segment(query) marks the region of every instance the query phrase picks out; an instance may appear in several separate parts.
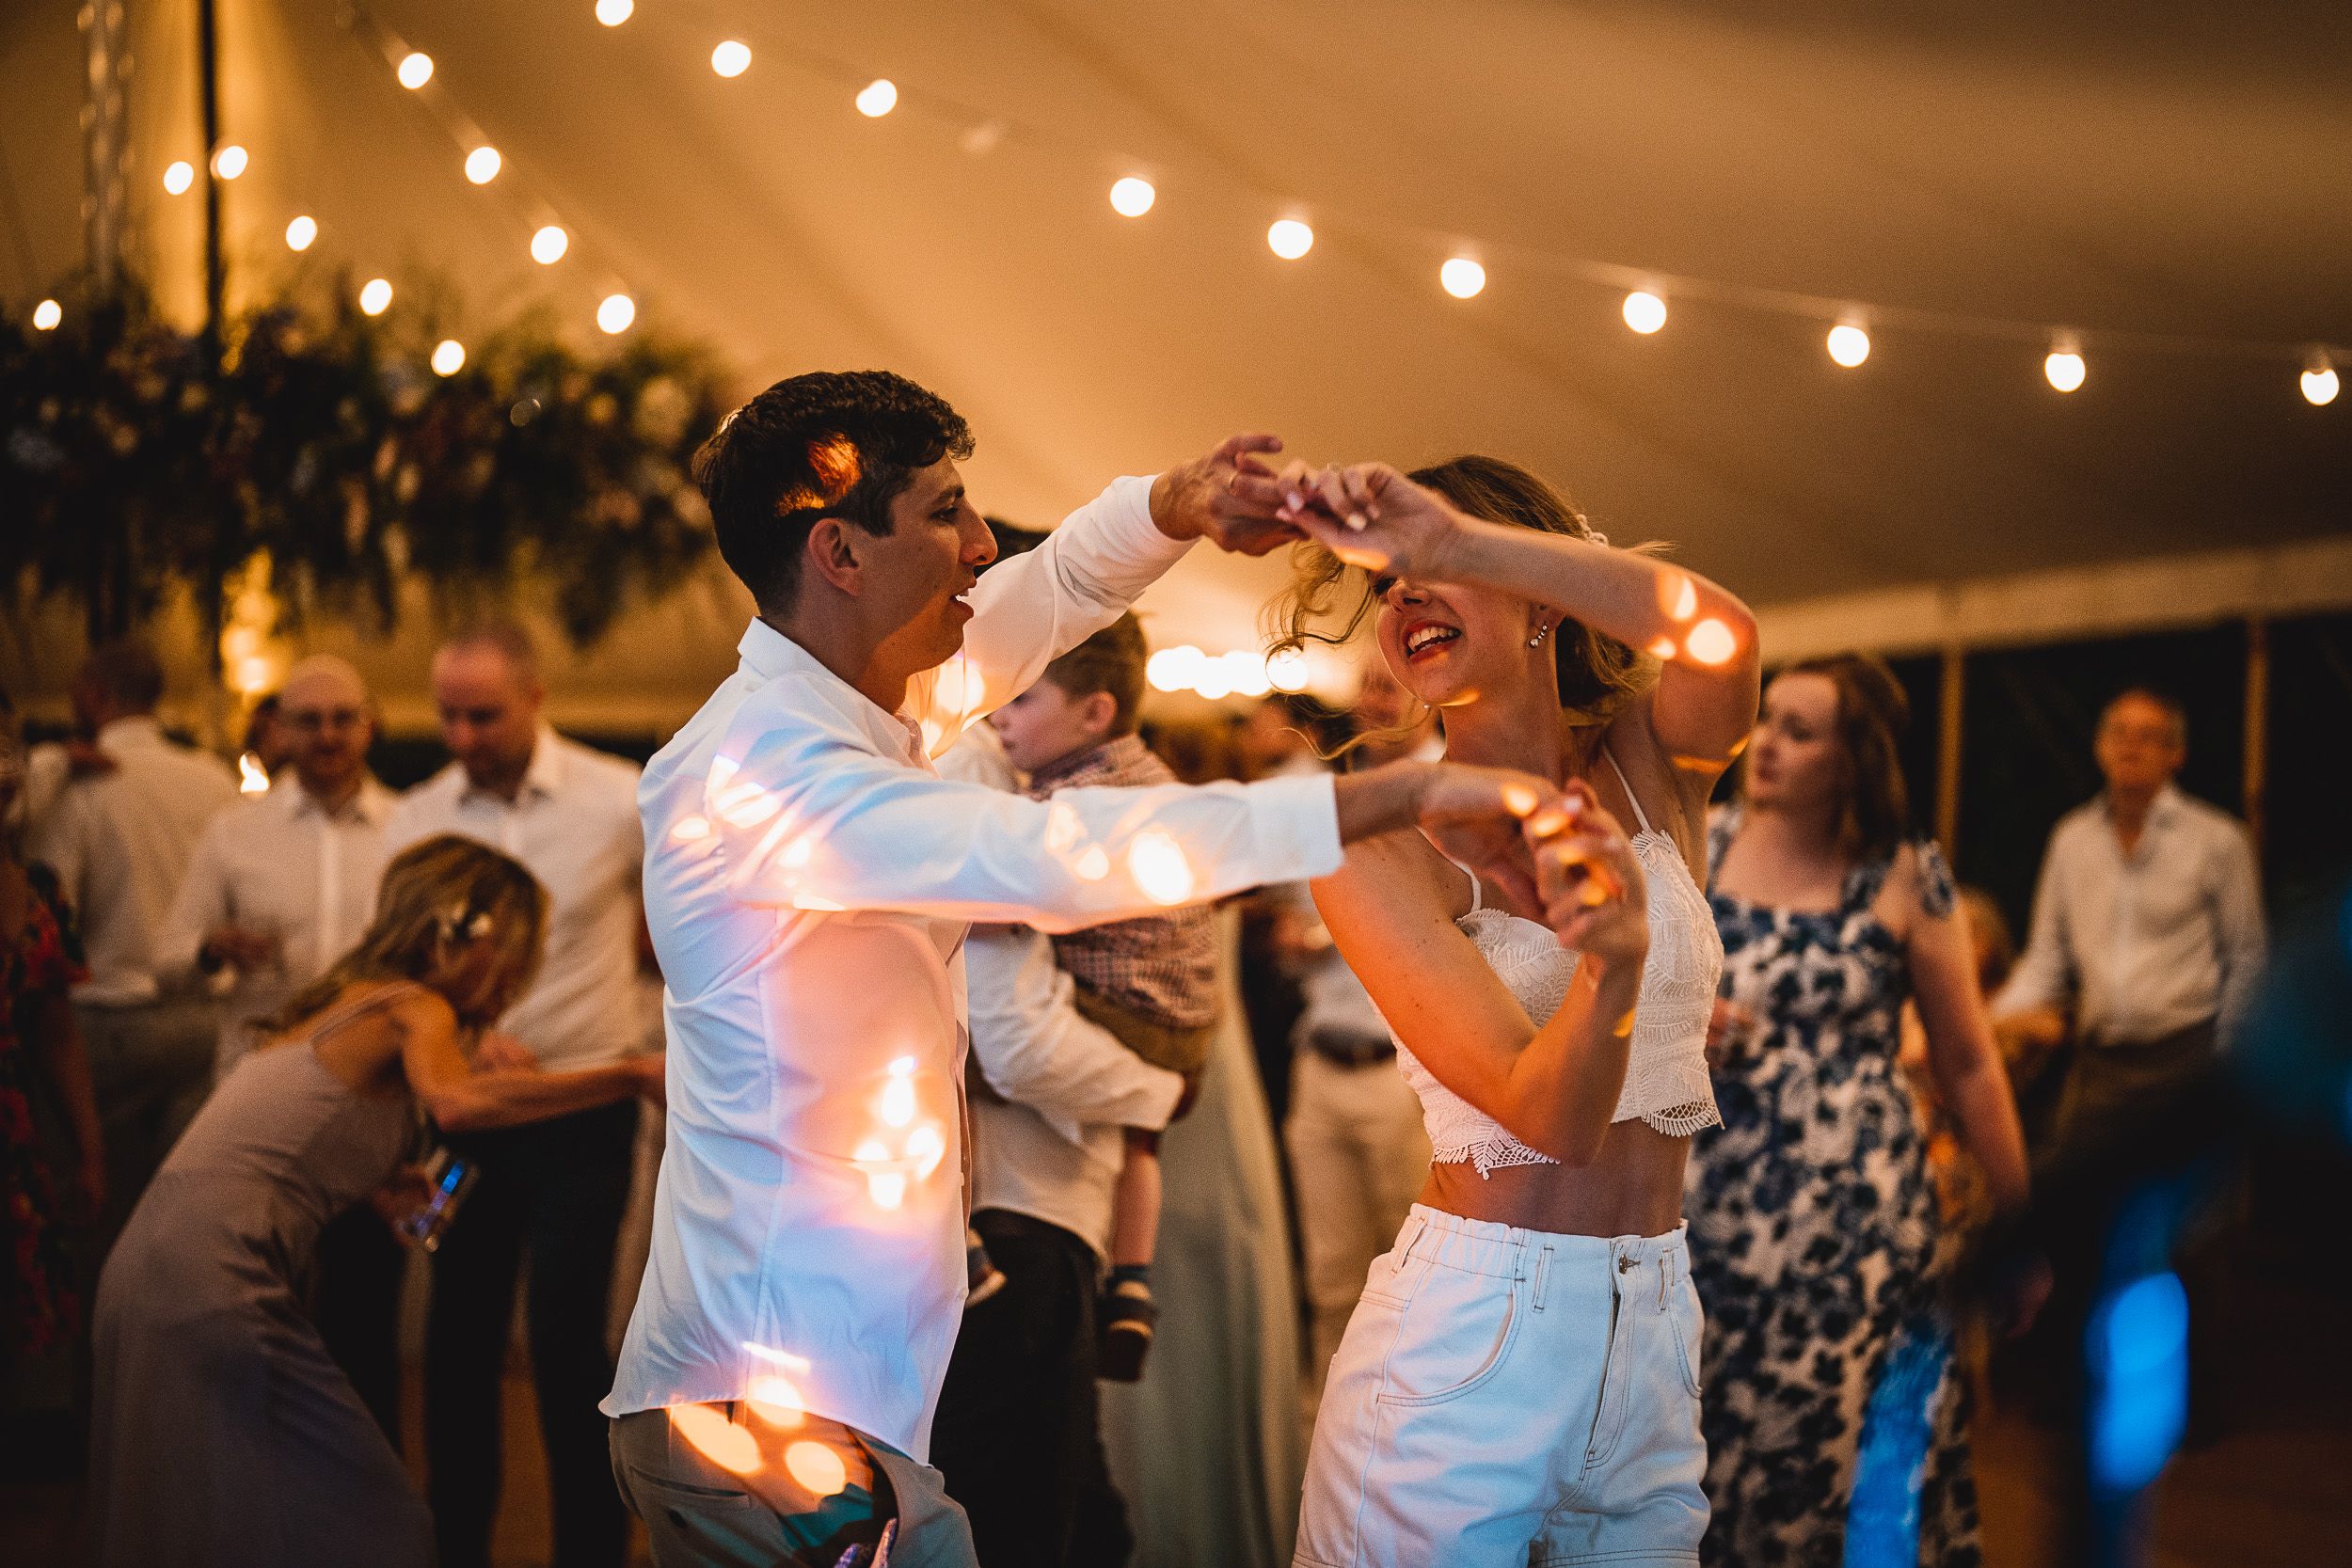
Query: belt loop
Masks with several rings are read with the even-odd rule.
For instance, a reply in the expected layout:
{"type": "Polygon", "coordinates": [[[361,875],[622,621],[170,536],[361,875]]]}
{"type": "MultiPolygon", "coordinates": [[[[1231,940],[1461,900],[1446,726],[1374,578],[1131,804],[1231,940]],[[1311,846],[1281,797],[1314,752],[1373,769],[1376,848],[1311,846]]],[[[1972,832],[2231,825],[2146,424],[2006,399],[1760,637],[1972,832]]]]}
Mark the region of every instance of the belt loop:
{"type": "Polygon", "coordinates": [[[1413,1248],[1427,1229],[1429,1222],[1426,1216],[1415,1216],[1412,1231],[1400,1249],[1398,1262],[1400,1269],[1410,1260],[1413,1248]]]}
{"type": "Polygon", "coordinates": [[[1658,1307],[1661,1312],[1665,1311],[1667,1305],[1667,1295],[1671,1264],[1668,1257],[1661,1254],[1658,1260],[1661,1277],[1658,1307]]]}
{"type": "Polygon", "coordinates": [[[1533,1303],[1534,1310],[1540,1311],[1544,1309],[1546,1289],[1549,1264],[1552,1259],[1554,1249],[1547,1244],[1541,1250],[1536,1274],[1533,1303]]]}

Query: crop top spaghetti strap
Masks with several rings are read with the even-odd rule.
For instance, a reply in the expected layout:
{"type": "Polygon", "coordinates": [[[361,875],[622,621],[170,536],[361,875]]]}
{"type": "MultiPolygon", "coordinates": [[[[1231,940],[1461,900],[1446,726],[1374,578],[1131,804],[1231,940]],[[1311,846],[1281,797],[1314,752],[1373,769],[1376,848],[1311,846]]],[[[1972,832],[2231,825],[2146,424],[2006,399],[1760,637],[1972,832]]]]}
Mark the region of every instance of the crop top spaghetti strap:
{"type": "MultiPolygon", "coordinates": [[[[1612,1121],[1638,1118],[1669,1135],[1686,1136],[1720,1121],[1703,1051],[1724,955],[1710,909],[1671,836],[1651,827],[1613,755],[1602,751],[1632,803],[1641,830],[1629,841],[1646,877],[1651,943],[1638,995],[1626,1082],[1612,1121]]],[[[1565,1003],[1580,955],[1560,947],[1549,927],[1486,907],[1474,875],[1472,909],[1457,924],[1538,1027],[1565,1003]]],[[[1436,1164],[1471,1163],[1483,1179],[1494,1167],[1559,1162],[1525,1145],[1444,1085],[1397,1039],[1397,1067],[1422,1101],[1436,1164]]]]}

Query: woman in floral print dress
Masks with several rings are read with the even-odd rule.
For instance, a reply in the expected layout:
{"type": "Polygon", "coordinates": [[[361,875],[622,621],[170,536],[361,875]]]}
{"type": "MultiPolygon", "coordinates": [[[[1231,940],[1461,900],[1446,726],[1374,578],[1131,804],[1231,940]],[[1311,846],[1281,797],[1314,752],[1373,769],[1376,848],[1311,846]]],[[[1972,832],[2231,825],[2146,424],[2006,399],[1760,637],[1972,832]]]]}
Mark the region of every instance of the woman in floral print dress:
{"type": "Polygon", "coordinates": [[[1894,746],[1908,708],[1890,673],[1875,659],[1844,656],[1796,664],[1772,683],[1746,758],[1740,802],[1719,816],[1710,834],[1710,903],[1726,950],[1713,1084],[1724,1123],[1697,1136],[1685,1186],[1694,1278],[1706,1308],[1703,1428],[1708,1446],[1707,1563],[1837,1567],[1843,1560],[1865,1410],[1898,1348],[1909,1339],[1922,1389],[1933,1388],[1932,1433],[1917,1517],[1920,1562],[1971,1568],[1979,1560],[1963,1386],[1940,1335],[1937,1197],[1907,1087],[1897,1069],[1902,1004],[1915,995],[1935,1077],[2002,1209],[2025,1201],[2026,1164],[2010,1090],[1974,981],[1972,954],[1948,872],[1932,842],[1903,840],[1906,802],[1894,746]]]}

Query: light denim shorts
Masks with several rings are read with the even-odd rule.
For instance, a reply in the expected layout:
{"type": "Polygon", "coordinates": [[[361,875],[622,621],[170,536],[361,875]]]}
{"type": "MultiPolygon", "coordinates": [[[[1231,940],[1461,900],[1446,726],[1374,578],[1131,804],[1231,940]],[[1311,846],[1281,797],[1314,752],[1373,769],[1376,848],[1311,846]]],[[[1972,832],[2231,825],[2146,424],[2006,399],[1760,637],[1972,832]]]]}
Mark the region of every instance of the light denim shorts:
{"type": "Polygon", "coordinates": [[[1664,1236],[1603,1238],[1524,1230],[1415,1205],[1391,1251],[1376,1259],[1329,1371],[1310,1455],[1295,1561],[1302,1568],[1420,1568],[1433,1564],[1695,1563],[1709,1511],[1701,1488],[1707,1454],[1699,1428],[1700,1303],[1690,1280],[1683,1227],[1664,1236]]]}

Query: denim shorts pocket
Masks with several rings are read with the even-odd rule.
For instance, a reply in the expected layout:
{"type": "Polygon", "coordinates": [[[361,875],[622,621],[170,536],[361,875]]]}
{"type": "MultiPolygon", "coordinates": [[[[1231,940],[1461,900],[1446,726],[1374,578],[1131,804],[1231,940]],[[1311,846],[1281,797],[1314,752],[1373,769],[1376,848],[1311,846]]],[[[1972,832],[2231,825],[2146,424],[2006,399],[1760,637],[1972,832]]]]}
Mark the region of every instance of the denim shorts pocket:
{"type": "Polygon", "coordinates": [[[1687,1278],[1669,1296],[1668,1314],[1686,1386],[1692,1398],[1701,1397],[1703,1389],[1700,1372],[1703,1349],[1703,1308],[1693,1285],[1687,1278]]]}
{"type": "Polygon", "coordinates": [[[1376,1402],[1390,1406],[1426,1407],[1459,1399],[1489,1381],[1502,1366],[1522,1324],[1519,1284],[1504,1287],[1483,1276],[1466,1275],[1444,1282],[1468,1287],[1457,1291],[1424,1290],[1402,1320],[1397,1338],[1386,1360],[1376,1402]]]}
{"type": "Polygon", "coordinates": [[[1428,1260],[1412,1259],[1408,1249],[1402,1253],[1392,1250],[1375,1259],[1369,1269],[1361,1297],[1402,1308],[1413,1299],[1416,1287],[1430,1266],[1428,1260]]]}

